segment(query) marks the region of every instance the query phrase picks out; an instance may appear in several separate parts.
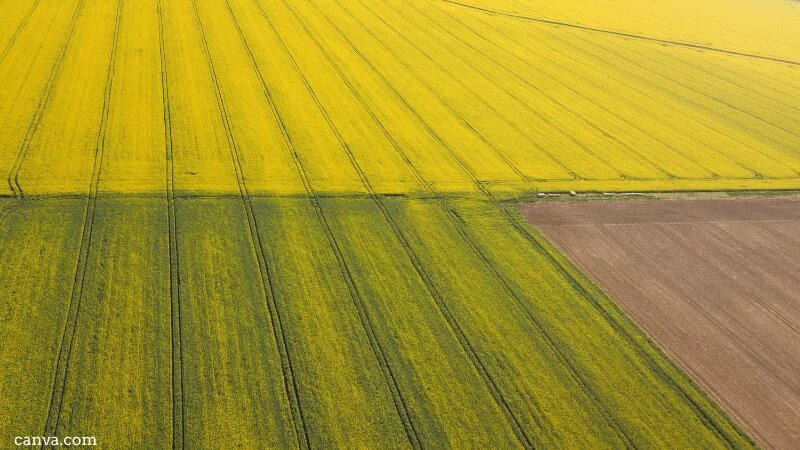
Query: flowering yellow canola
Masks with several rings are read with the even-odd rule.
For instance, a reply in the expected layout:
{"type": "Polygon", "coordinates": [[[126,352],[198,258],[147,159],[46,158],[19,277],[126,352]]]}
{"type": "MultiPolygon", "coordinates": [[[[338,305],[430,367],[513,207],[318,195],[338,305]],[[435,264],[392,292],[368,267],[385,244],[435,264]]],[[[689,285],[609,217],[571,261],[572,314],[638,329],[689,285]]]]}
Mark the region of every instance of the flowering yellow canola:
{"type": "Polygon", "coordinates": [[[800,83],[797,27],[785,26],[800,14],[790,2],[727,6],[713,0],[661,4],[646,8],[638,2],[606,1],[588,8],[571,1],[556,6],[537,1],[506,0],[377,2],[212,0],[144,1],[83,0],[56,3],[37,1],[5,3],[0,39],[0,74],[5,84],[0,96],[0,171],[7,175],[6,196],[107,193],[160,194],[171,177],[175,193],[219,194],[330,194],[375,192],[389,194],[489,192],[510,197],[541,190],[767,189],[800,187],[800,83]]]}
{"type": "Polygon", "coordinates": [[[800,86],[796,6],[774,0],[756,10],[741,1],[727,8],[716,0],[667,2],[644,9],[637,1],[617,0],[591,3],[508,0],[340,0],[22,0],[0,4],[0,248],[0,342],[15,342],[0,349],[0,436],[96,433],[103,444],[143,448],[193,447],[289,448],[524,447],[587,448],[748,447],[753,443],[594,286],[497,201],[543,190],[616,191],[728,189],[800,189],[800,86]]]}

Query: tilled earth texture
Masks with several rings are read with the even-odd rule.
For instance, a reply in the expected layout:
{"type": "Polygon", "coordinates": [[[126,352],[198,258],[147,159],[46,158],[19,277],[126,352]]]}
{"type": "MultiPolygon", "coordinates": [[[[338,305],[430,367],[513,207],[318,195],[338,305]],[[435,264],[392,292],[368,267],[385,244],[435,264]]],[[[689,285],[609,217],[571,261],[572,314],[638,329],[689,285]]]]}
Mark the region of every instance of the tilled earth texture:
{"type": "Polygon", "coordinates": [[[574,262],[602,286],[647,333],[765,447],[795,448],[800,445],[800,351],[800,198],[789,199],[620,201],[616,202],[541,203],[521,206],[522,213],[574,262]]]}

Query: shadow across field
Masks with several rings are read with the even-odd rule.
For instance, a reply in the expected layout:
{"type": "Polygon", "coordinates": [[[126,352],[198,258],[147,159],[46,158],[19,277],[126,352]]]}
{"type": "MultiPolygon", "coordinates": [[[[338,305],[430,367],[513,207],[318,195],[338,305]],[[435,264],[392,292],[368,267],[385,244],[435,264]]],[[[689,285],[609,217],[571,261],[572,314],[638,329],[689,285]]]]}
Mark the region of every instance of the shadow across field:
{"type": "Polygon", "coordinates": [[[491,202],[464,198],[299,198],[171,197],[99,197],[91,199],[51,198],[3,201],[0,206],[0,343],[0,373],[0,439],[5,443],[14,436],[96,434],[98,443],[140,448],[201,447],[280,448],[335,447],[494,447],[605,448],[697,446],[714,448],[751,446],[750,440],[601,293],[562,260],[546,242],[515,215],[491,202]]]}

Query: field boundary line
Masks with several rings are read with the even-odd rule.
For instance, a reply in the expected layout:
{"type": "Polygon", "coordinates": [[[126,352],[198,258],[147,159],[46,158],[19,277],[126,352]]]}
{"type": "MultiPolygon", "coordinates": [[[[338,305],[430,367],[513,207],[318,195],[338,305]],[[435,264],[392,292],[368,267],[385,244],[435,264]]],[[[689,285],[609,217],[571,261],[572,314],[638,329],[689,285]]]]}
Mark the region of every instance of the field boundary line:
{"type": "Polygon", "coordinates": [[[0,64],[3,61],[12,47],[18,36],[21,32],[26,26],[29,19],[33,13],[38,7],[42,0],[36,0],[32,5],[29,10],[18,25],[17,28],[7,43],[5,47],[0,55],[0,64]]]}
{"type": "Polygon", "coordinates": [[[177,226],[177,216],[175,204],[173,146],[170,105],[169,101],[168,68],[166,60],[166,51],[162,0],[158,0],[157,9],[159,32],[159,49],[161,76],[163,118],[165,145],[165,156],[166,168],[165,177],[167,204],[170,265],[170,314],[171,396],[172,444],[173,450],[185,449],[185,393],[183,373],[184,367],[182,338],[180,266],[177,226]]]}
{"type": "Polygon", "coordinates": [[[512,212],[509,203],[498,203],[497,207],[505,214],[508,221],[517,232],[521,236],[550,261],[572,288],[591,304],[617,333],[624,338],[659,378],[666,382],[695,412],[700,420],[731,448],[738,448],[727,433],[719,427],[718,421],[721,417],[747,442],[753,441],[736,426],[732,419],[711,400],[696,383],[671,361],[646,333],[642,333],[633,320],[628,317],[621,308],[591,281],[586,279],[575,265],[554,253],[552,244],[533,235],[530,229],[521,223],[519,217],[512,212]],[[688,391],[681,385],[680,381],[688,384],[692,389],[688,391]],[[708,405],[701,405],[695,395],[706,401],[708,405]],[[638,334],[644,343],[637,339],[631,332],[638,334]],[[711,410],[707,410],[709,405],[711,410]]]}
{"type": "Polygon", "coordinates": [[[82,9],[84,0],[79,0],[71,18],[64,40],[51,70],[35,111],[19,149],[17,155],[7,178],[7,182],[14,196],[21,198],[25,198],[18,179],[19,172],[26,156],[32,139],[39,126],[42,115],[49,102],[56,79],[60,73],[65,54],[74,34],[75,25],[82,9]]]}
{"type": "MultiPolygon", "coordinates": [[[[445,15],[464,29],[476,36],[493,47],[498,49],[526,66],[570,90],[570,91],[608,113],[610,113],[604,106],[588,98],[577,92],[571,87],[564,83],[539,70],[536,66],[508,50],[501,45],[489,39],[482,33],[449,12],[444,10],[439,10],[445,15]]],[[[714,180],[722,178],[720,175],[701,164],[671,145],[664,142],[635,125],[632,125],[638,130],[654,139],[658,142],[674,151],[688,160],[692,162],[712,176],[709,178],[703,178],[700,180],[714,180]]],[[[572,111],[576,116],[581,117],[580,113],[574,111],[546,93],[497,61],[491,58],[500,68],[530,87],[539,92],[561,106],[568,111],[572,111]]],[[[476,52],[490,58],[487,54],[450,30],[435,21],[430,21],[437,27],[443,30],[443,32],[449,34],[455,39],[465,44],[476,52]]],[[[632,150],[638,155],[648,162],[651,166],[658,167],[660,171],[665,172],[660,167],[648,158],[644,157],[638,151],[632,150]]],[[[736,164],[752,172],[754,176],[759,175],[757,171],[749,167],[744,166],[740,162],[728,157],[736,164]]],[[[610,166],[607,162],[585,146],[581,144],[581,147],[586,149],[593,155],[610,166]]],[[[499,33],[506,39],[512,39],[496,28],[491,23],[490,27],[499,33]]],[[[410,7],[421,14],[424,14],[411,2],[406,2],[410,7]]],[[[672,176],[675,179],[685,180],[689,178],[672,176]]],[[[613,139],[629,149],[631,147],[615,139],[613,139]]],[[[620,119],[632,126],[630,122],[620,117],[620,119]]],[[[499,87],[505,91],[501,84],[497,83],[499,87]]],[[[511,92],[505,92],[515,98],[511,92]]],[[[558,66],[563,68],[562,64],[557,63],[558,66]]],[[[707,144],[700,142],[701,145],[707,146],[707,144]]],[[[534,112],[532,108],[527,108],[531,111],[534,112]]],[[[578,75],[585,79],[582,75],[578,75]]]]}
{"type": "Polygon", "coordinates": [[[241,199],[247,219],[249,231],[251,247],[256,257],[261,279],[260,285],[265,302],[265,307],[271,323],[273,334],[280,357],[285,389],[291,412],[291,417],[295,430],[295,438],[300,448],[310,448],[309,434],[300,400],[300,389],[295,376],[292,357],[289,349],[289,345],[285,337],[285,330],[275,296],[274,286],[271,281],[271,270],[267,264],[256,216],[253,211],[252,203],[241,164],[238,145],[235,139],[209,47],[204,27],[197,6],[196,0],[191,0],[194,9],[195,17],[202,39],[204,53],[208,63],[220,113],[224,126],[241,199]]]}
{"type": "MultiPolygon", "coordinates": [[[[736,82],[745,80],[754,81],[752,78],[746,78],[742,76],[739,78],[726,78],[722,75],[725,75],[724,70],[719,73],[715,73],[705,68],[701,65],[697,65],[697,60],[690,60],[671,54],[667,54],[669,60],[677,62],[689,69],[696,70],[706,75],[710,78],[733,85],[740,89],[747,90],[749,89],[736,82]]],[[[785,92],[775,85],[775,83],[785,84],[786,83],[766,76],[757,82],[766,84],[766,86],[762,85],[759,87],[769,87],[773,93],[784,98],[779,99],[765,93],[761,89],[753,90],[751,93],[755,94],[768,101],[780,103],[782,107],[794,110],[800,113],[800,108],[790,103],[783,103],[783,99],[796,97],[790,93],[785,92]]],[[[714,67],[721,69],[717,63],[713,61],[701,60],[708,64],[709,68],[714,67]]]]}
{"type": "MultiPolygon", "coordinates": [[[[579,112],[560,101],[515,72],[507,68],[502,64],[495,62],[497,66],[524,84],[540,93],[554,103],[560,106],[563,110],[588,126],[597,133],[605,140],[612,140],[628,151],[636,155],[646,165],[665,175],[667,179],[685,179],[660,166],[649,157],[602,127],[579,112]]],[[[567,84],[558,79],[552,77],[535,66],[525,63],[530,67],[547,78],[569,90],[582,99],[607,113],[612,117],[624,120],[610,112],[607,108],[591,99],[575,91],[567,84]]],[[[656,139],[656,141],[680,155],[711,175],[711,177],[702,179],[713,179],[716,174],[687,156],[670,145],[656,139]]],[[[439,24],[434,21],[434,24],[478,53],[488,57],[485,53],[439,24]]],[[[534,111],[528,104],[506,90],[501,83],[494,83],[501,89],[530,111],[534,111]]],[[[445,11],[441,12],[446,15],[484,40],[491,43],[481,34],[475,31],[445,11]]],[[[600,158],[593,150],[588,153],[606,163],[605,158],[600,158]]],[[[492,79],[489,75],[484,74],[465,60],[473,69],[483,74],[485,78],[492,79]]],[[[643,133],[650,134],[633,124],[633,127],[643,133]]],[[[642,177],[624,177],[635,180],[642,177]]],[[[419,12],[416,7],[412,6],[410,2],[406,3],[419,12]]],[[[582,146],[588,151],[588,147],[582,146]]]]}
{"type": "MultiPolygon", "coordinates": [[[[501,45],[488,39],[481,33],[451,13],[441,9],[442,14],[444,14],[473,34],[479,37],[490,45],[499,49],[525,65],[540,72],[545,76],[566,87],[576,94],[586,99],[599,108],[606,110],[605,107],[575,91],[570,87],[558,80],[553,78],[542,72],[528,61],[505,48],[501,45]]],[[[688,139],[708,148],[717,155],[731,162],[735,165],[750,171],[753,175],[752,179],[772,179],[775,177],[766,177],[753,168],[729,154],[711,146],[705,142],[698,140],[697,137],[679,128],[671,128],[688,139]]],[[[669,144],[662,141],[637,126],[633,126],[662,144],[671,149],[696,165],[713,175],[713,178],[705,178],[709,180],[724,179],[730,179],[730,177],[721,176],[682,151],[669,144]]],[[[626,87],[655,102],[668,107],[664,101],[658,100],[640,89],[625,83],[626,87]]],[[[478,53],[486,54],[454,34],[448,29],[435,22],[432,22],[438,27],[443,28],[445,32],[474,49],[478,53]]],[[[509,36],[490,22],[482,22],[486,24],[506,39],[513,40],[513,38],[509,36]]],[[[710,127],[706,124],[693,117],[690,121],[715,132],[720,133],[722,132],[710,127]]],[[[581,37],[581,40],[609,54],[609,50],[591,41],[581,37]]],[[[779,162],[769,155],[764,154],[764,152],[747,145],[748,148],[775,162],[779,162]]],[[[596,86],[598,85],[579,73],[571,69],[567,69],[559,63],[554,63],[559,66],[574,73],[596,86]]],[[[670,80],[657,73],[647,69],[645,69],[668,81],[679,85],[688,89],[688,87],[675,80],[670,80]]],[[[600,56],[582,49],[577,49],[588,57],[595,58],[600,58],[600,56]]],[[[566,42],[555,33],[549,33],[561,42],[566,42]]],[[[675,177],[675,179],[683,180],[696,179],[698,178],[675,177]]],[[[619,58],[630,62],[625,56],[613,54],[619,58]]],[[[679,97],[684,103],[691,102],[681,95],[679,97]]],[[[407,4],[418,12],[421,12],[410,2],[407,4]]],[[[508,71],[512,76],[519,77],[514,71],[508,71]]],[[[620,119],[632,125],[628,120],[620,117],[620,119]]],[[[626,69],[621,69],[626,73],[630,74],[630,71],[626,69]]],[[[611,78],[610,75],[602,74],[605,78],[611,78]]],[[[549,48],[545,42],[539,44],[549,48]]],[[[577,47],[572,43],[568,43],[573,48],[577,47]]],[[[613,66],[619,69],[619,65],[615,64],[613,66]]],[[[522,79],[523,82],[530,85],[526,80],[522,79]]],[[[786,153],[776,150],[779,153],[784,154],[786,153]]],[[[531,85],[532,88],[537,89],[535,86],[531,85]]],[[[710,97],[713,100],[720,100],[710,97]]],[[[500,65],[504,70],[504,66],[500,65]]]]}
{"type": "MultiPolygon", "coordinates": [[[[500,89],[520,104],[526,109],[559,132],[563,136],[575,144],[581,149],[602,163],[618,175],[616,180],[635,180],[639,178],[629,176],[625,174],[604,158],[599,155],[554,122],[531,107],[504,88],[501,83],[495,83],[500,89]]],[[[531,85],[533,89],[545,96],[552,101],[569,114],[572,113],[582,120],[587,121],[587,120],[544,92],[538,88],[531,85]]],[[[405,2],[412,8],[423,16],[426,16],[410,2],[405,2]]],[[[473,67],[473,69],[489,81],[490,77],[473,67]]],[[[454,36],[450,31],[444,28],[445,32],[454,36]]],[[[441,28],[439,24],[433,21],[434,25],[441,28]]],[[[512,76],[517,76],[515,73],[511,72],[512,76]]],[[[476,48],[475,51],[481,53],[476,48]]],[[[475,47],[468,45],[473,49],[475,47]]],[[[523,83],[527,82],[523,79],[523,83]]]]}
{"type": "MultiPolygon", "coordinates": [[[[698,95],[764,123],[796,138],[800,137],[798,132],[789,130],[781,125],[768,121],[761,116],[751,112],[744,108],[731,103],[723,97],[718,97],[699,90],[684,82],[682,77],[668,78],[661,73],[644,65],[635,63],[623,54],[614,52],[588,39],[581,37],[582,41],[609,54],[646,71],[661,79],[679,86],[698,95]]],[[[673,87],[668,93],[680,99],[684,105],[690,108],[697,108],[712,114],[719,114],[682,93],[676,93],[673,87]]],[[[663,61],[657,58],[646,56],[637,48],[632,48],[628,51],[659,65],[663,65],[663,61]]],[[[718,153],[735,162],[743,167],[758,173],[755,169],[749,167],[732,156],[710,147],[718,153]]],[[[759,139],[767,140],[779,146],[786,145],[768,134],[758,133],[759,139]]],[[[624,85],[653,101],[664,105],[665,102],[658,100],[629,84],[624,85]]],[[[748,144],[748,148],[777,163],[782,164],[772,156],[748,144]]],[[[789,151],[773,149],[772,150],[782,155],[793,158],[797,156],[789,151]]],[[[608,65],[608,60],[592,52],[583,51],[588,57],[599,58],[608,65]]],[[[709,126],[697,118],[691,117],[693,122],[718,132],[723,133],[709,126]]],[[[740,89],[745,89],[749,92],[760,94],[759,89],[750,89],[742,88],[730,81],[717,77],[721,80],[735,85],[740,89]]],[[[684,136],[708,146],[690,133],[680,130],[684,136]]],[[[622,67],[618,64],[611,64],[616,68],[628,74],[632,74],[630,70],[622,67]]],[[[797,109],[793,105],[781,102],[781,105],[791,109],[797,109]]],[[[733,123],[734,126],[752,130],[752,126],[743,126],[739,124],[733,123]]],[[[567,43],[567,41],[557,37],[560,42],[567,43]]],[[[574,44],[568,43],[572,48],[577,48],[574,44]]],[[[696,69],[704,73],[708,73],[700,69],[696,69]]],[[[551,33],[553,37],[558,33],[551,33]]],[[[603,76],[610,78],[607,74],[603,76]]]]}
{"type": "MultiPolygon", "coordinates": [[[[699,95],[736,110],[742,113],[796,137],[800,137],[797,131],[792,131],[787,129],[782,126],[767,120],[762,117],[728,102],[724,97],[719,97],[708,93],[693,87],[691,84],[683,83],[684,77],[668,78],[658,71],[643,65],[637,65],[637,66],[658,77],[678,85],[699,95]]],[[[700,72],[708,74],[721,81],[723,81],[760,96],[771,101],[779,103],[784,107],[790,109],[799,110],[796,106],[790,103],[786,103],[766,96],[758,89],[752,89],[743,88],[733,81],[723,78],[718,75],[713,75],[702,69],[696,67],[686,61],[680,60],[684,65],[691,67],[700,72]]],[[[664,65],[664,61],[651,55],[647,55],[643,54],[640,47],[632,48],[627,49],[632,53],[653,62],[655,64],[664,65]]],[[[625,61],[633,64],[631,60],[621,53],[613,53],[605,47],[596,44],[589,39],[582,37],[581,40],[607,52],[612,54],[625,61]]],[[[685,101],[692,104],[694,107],[694,102],[684,97],[685,101]]],[[[568,42],[562,39],[558,39],[562,42],[568,42]]],[[[554,37],[557,33],[551,33],[554,37]]],[[[590,55],[594,54],[590,52],[586,53],[590,55]]],[[[576,45],[570,44],[573,48],[576,45]]],[[[703,109],[708,110],[708,108],[703,107],[703,109]]],[[[672,57],[673,61],[677,58],[672,57]]],[[[627,69],[626,72],[631,73],[627,69]]]]}
{"type": "Polygon", "coordinates": [[[628,222],[597,222],[575,223],[557,223],[543,224],[543,226],[554,227],[582,227],[602,225],[605,226],[617,226],[642,224],[655,225],[682,225],[711,223],[715,224],[720,223],[743,223],[747,224],[772,223],[783,223],[798,222],[800,219],[778,219],[756,220],[731,220],[709,219],[701,220],[679,221],[650,221],[628,222]]]}
{"type": "Polygon", "coordinates": [[[63,403],[69,377],[70,362],[81,309],[89,255],[93,234],[97,201],[96,197],[101,173],[105,147],[106,134],[115,66],[123,0],[118,0],[117,4],[113,34],[107,72],[107,78],[104,93],[103,108],[99,128],[97,134],[92,176],[87,197],[86,213],[84,217],[78,259],[66,320],[58,355],[50,403],[43,436],[54,436],[58,435],[63,403]]]}
{"type": "Polygon", "coordinates": [[[800,62],[789,59],[734,50],[720,48],[689,42],[654,37],[632,33],[617,31],[542,18],[529,16],[472,5],[452,0],[439,0],[439,1],[466,8],[494,15],[502,16],[561,27],[576,29],[627,38],[635,39],[667,45],[678,46],[699,50],[703,50],[732,55],[786,64],[796,66],[800,66],[800,62]]]}
{"type": "MultiPolygon", "coordinates": [[[[647,71],[670,83],[673,83],[726,106],[775,127],[788,134],[796,135],[796,133],[789,131],[778,125],[766,121],[759,116],[755,116],[747,111],[734,106],[725,101],[696,90],[685,84],[680,82],[680,78],[672,79],[665,77],[661,74],[643,66],[635,64],[622,54],[614,53],[608,49],[597,44],[589,39],[580,36],[578,39],[606,53],[642,68],[647,71]]],[[[728,154],[710,146],[706,143],[697,139],[694,135],[678,128],[672,128],[689,139],[711,149],[714,153],[723,157],[733,162],[737,165],[753,172],[757,177],[764,178],[771,178],[759,174],[757,170],[728,154]]],[[[512,53],[496,43],[489,40],[473,28],[451,14],[444,11],[443,12],[463,27],[469,30],[474,34],[479,36],[486,42],[510,55],[527,66],[537,70],[535,66],[531,65],[528,61],[512,53]]],[[[573,43],[564,40],[556,33],[547,33],[560,41],[581,52],[588,57],[597,59],[602,57],[586,50],[577,48],[573,43]]],[[[656,99],[642,90],[629,84],[623,84],[628,88],[651,100],[664,106],[669,107],[664,101],[656,99]]],[[[673,89],[668,91],[679,98],[685,106],[696,107],[698,103],[681,94],[675,93],[673,89]]],[[[696,118],[690,117],[691,121],[701,126],[718,133],[723,133],[696,118]]],[[[706,167],[687,155],[671,146],[657,139],[661,143],[666,145],[701,167],[709,171],[706,167]]],[[[771,156],[766,154],[762,151],[747,145],[748,148],[777,163],[782,164],[771,156]]],[[[583,78],[596,86],[597,84],[579,73],[571,69],[567,69],[559,63],[555,64],[583,78]]],[[[497,29],[495,25],[487,23],[492,28],[507,39],[512,40],[513,38],[509,37],[502,31],[497,29]]],[[[629,69],[623,68],[616,64],[612,65],[630,75],[636,75],[631,73],[629,69]]],[[[554,81],[561,84],[574,92],[575,91],[554,78],[554,81]]],[[[591,102],[601,108],[606,109],[601,105],[593,101],[591,102]]],[[[700,109],[714,113],[704,106],[700,109]]],[[[775,151],[786,156],[786,152],[778,150],[775,151]]],[[[633,52],[640,55],[642,54],[637,50],[631,50],[633,52]]],[[[541,45],[550,48],[546,43],[542,42],[541,45]]],[[[606,78],[611,78],[610,75],[602,74],[606,78]]],[[[661,61],[655,60],[656,63],[661,64],[661,61]]],[[[601,59],[605,63],[608,61],[601,59]]]]}

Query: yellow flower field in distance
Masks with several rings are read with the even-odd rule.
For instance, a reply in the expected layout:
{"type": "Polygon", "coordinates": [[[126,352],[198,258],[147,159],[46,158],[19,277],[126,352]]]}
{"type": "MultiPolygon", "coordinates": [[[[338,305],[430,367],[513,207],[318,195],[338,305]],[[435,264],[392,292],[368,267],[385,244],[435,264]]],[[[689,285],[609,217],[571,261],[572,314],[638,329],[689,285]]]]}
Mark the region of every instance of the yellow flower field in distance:
{"type": "Polygon", "coordinates": [[[168,171],[177,193],[236,194],[243,179],[250,194],[275,195],[365,193],[365,178],[375,193],[395,194],[491,192],[509,198],[538,190],[640,190],[797,188],[800,169],[800,86],[797,27],[787,26],[799,8],[786,2],[770,2],[768,7],[722,6],[711,0],[645,8],[632,2],[600,2],[587,8],[568,2],[555,6],[517,0],[469,3],[412,0],[397,2],[202,0],[123,2],[87,0],[72,3],[16,2],[4,5],[0,68],[2,78],[0,170],[7,175],[6,196],[87,193],[156,194],[164,191],[168,171]],[[716,8],[725,11],[707,25],[696,22],[716,8]],[[784,62],[760,58],[772,54],[784,62]]]}
{"type": "Polygon", "coordinates": [[[654,2],[640,2],[632,0],[603,0],[589,4],[576,0],[568,0],[556,4],[540,0],[453,0],[453,4],[472,6],[534,18],[623,33],[704,46],[780,59],[797,61],[800,55],[797,43],[800,33],[796,25],[800,17],[800,10],[790,1],[753,2],[746,0],[723,1],[717,0],[654,2]]]}

